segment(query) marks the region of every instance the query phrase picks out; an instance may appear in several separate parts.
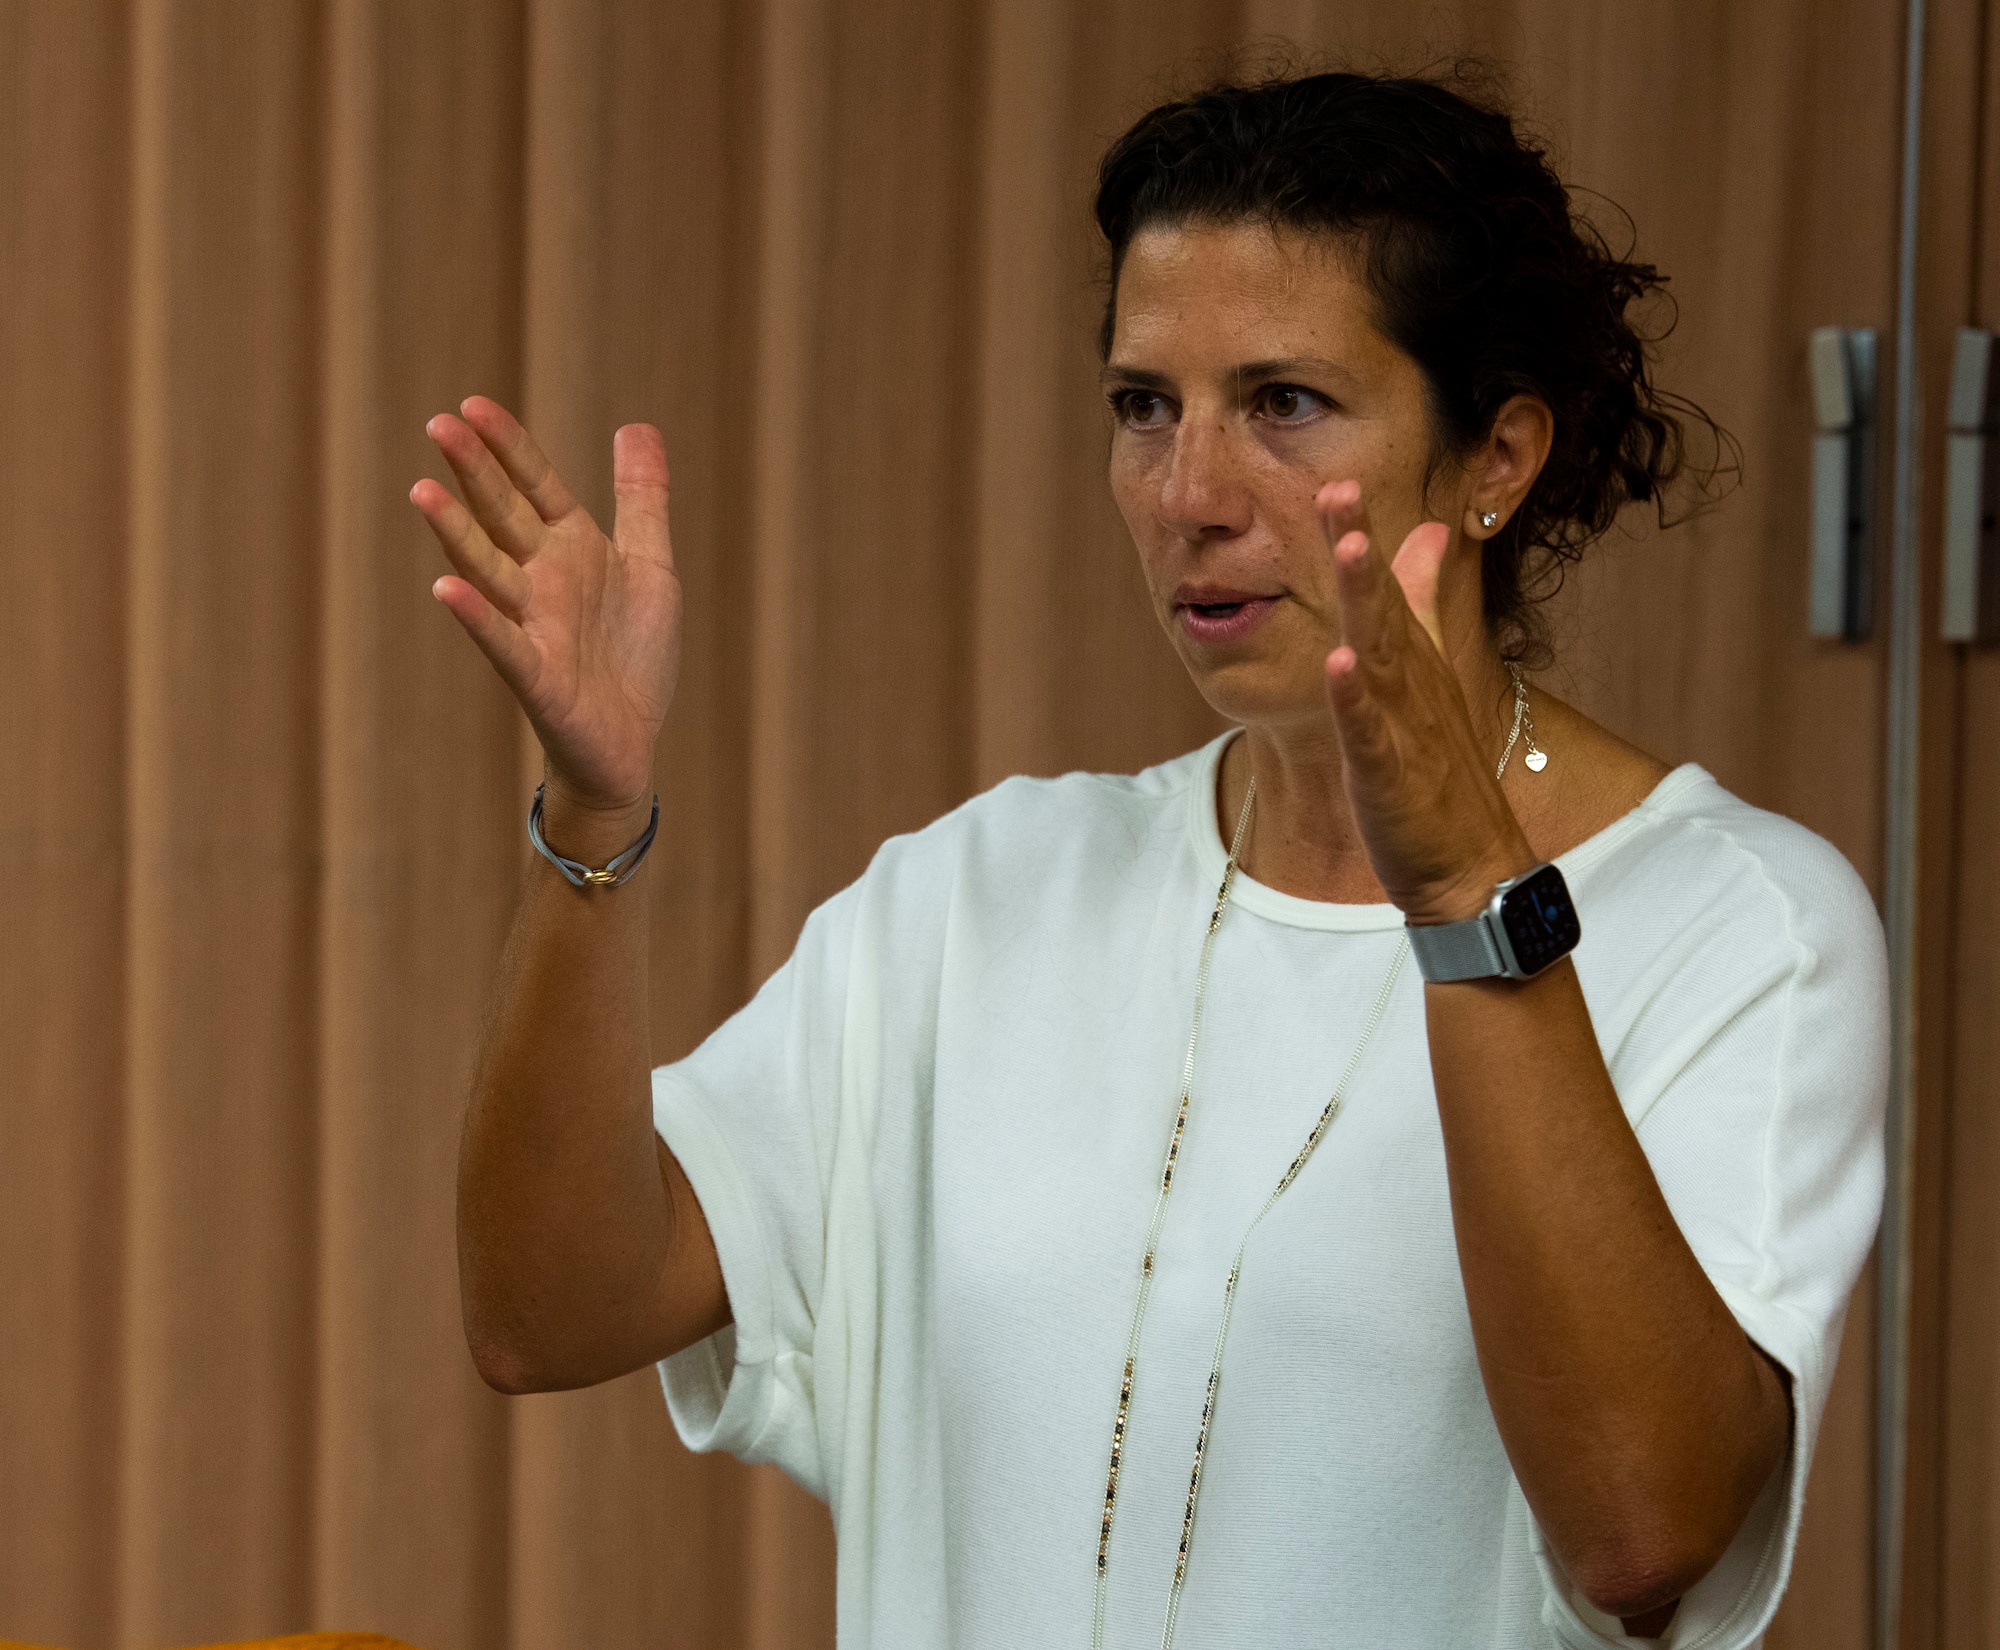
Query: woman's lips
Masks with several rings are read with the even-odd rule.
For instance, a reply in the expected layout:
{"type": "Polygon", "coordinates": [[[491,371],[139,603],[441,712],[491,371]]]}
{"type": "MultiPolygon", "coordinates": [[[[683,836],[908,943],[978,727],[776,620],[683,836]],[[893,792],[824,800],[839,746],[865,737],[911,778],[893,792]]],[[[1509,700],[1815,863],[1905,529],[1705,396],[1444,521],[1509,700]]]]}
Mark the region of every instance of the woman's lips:
{"type": "Polygon", "coordinates": [[[1208,643],[1219,643],[1237,640],[1249,634],[1261,624],[1275,605],[1276,597],[1246,597],[1238,599],[1207,602],[1188,602],[1178,605],[1177,612],[1181,625],[1192,640],[1208,643]]]}

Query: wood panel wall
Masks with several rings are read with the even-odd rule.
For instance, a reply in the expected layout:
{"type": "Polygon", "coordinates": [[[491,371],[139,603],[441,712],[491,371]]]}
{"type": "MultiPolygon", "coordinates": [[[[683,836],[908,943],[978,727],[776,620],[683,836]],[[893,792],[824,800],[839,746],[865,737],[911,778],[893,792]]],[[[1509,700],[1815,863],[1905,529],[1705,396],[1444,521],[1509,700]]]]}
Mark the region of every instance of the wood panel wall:
{"type": "Polygon", "coordinates": [[[1909,1642],[1983,1646],[2000,1642],[2000,1340],[2000,1076],[2000,954],[1993,939],[2000,916],[2000,649],[1946,645],[1936,639],[1945,433],[1943,416],[1955,331],[1964,324],[2000,330],[2000,35],[1989,0],[1941,0],[1930,18],[1919,322],[1923,371],[1924,741],[1922,776],[1922,1040],[1919,1046],[1918,1306],[1913,1392],[1919,1404],[1910,1462],[1909,1642]]]}
{"type": "MultiPolygon", "coordinates": [[[[1193,745],[1214,726],[1157,636],[1103,482],[1088,187],[1096,154],[1133,115],[1237,46],[1412,67],[1467,47],[1497,56],[1574,179],[1627,209],[1681,302],[1662,370],[1742,438],[1742,485],[1705,517],[1663,536],[1637,522],[1571,581],[1553,681],[1623,732],[1825,832],[1880,886],[1880,651],[1805,641],[1804,334],[1816,323],[1890,324],[1901,7],[1886,0],[1513,0],[1418,8],[1376,0],[683,0],[0,0],[0,657],[21,669],[20,713],[0,723],[0,1232],[0,1632],[77,1647],[162,1645],[323,1625],[382,1629],[434,1650],[829,1643],[830,1534],[824,1514],[778,1477],[680,1451],[648,1376],[582,1394],[504,1401],[480,1388],[459,1345],[450,1232],[451,1164],[469,1049],[520,858],[529,755],[506,697],[426,593],[436,554],[402,494],[432,464],[421,422],[474,389],[515,401],[590,502],[606,505],[609,431],[642,416],[667,430],[690,627],[682,691],[660,753],[664,843],[654,871],[657,1053],[686,1051],[783,956],[806,910],[858,872],[875,845],[1011,772],[1134,767],[1193,745]]],[[[1868,1622],[1868,1312],[1853,1315],[1795,1585],[1773,1644],[1859,1647],[1868,1622]]]]}

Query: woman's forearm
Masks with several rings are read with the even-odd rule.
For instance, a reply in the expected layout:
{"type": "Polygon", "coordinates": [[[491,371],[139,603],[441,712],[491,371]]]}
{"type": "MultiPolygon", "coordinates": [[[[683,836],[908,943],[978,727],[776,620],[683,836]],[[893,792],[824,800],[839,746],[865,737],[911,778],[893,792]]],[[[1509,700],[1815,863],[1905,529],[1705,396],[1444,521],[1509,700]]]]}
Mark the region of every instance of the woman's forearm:
{"type": "MultiPolygon", "coordinates": [[[[656,1140],[649,1103],[647,874],[618,889],[576,889],[539,857],[532,862],[497,983],[461,1144],[457,1221],[466,1334],[482,1376],[505,1391],[582,1386],[638,1367],[719,1328],[729,1314],[712,1240],[684,1176],[656,1140]]],[[[618,812],[572,808],[551,793],[545,816],[547,838],[569,857],[600,865],[634,839],[647,823],[644,806],[618,812]]]]}
{"type": "Polygon", "coordinates": [[[1426,985],[1429,1041],[1443,1130],[1458,1251],[1484,1384],[1509,1457],[1533,1511],[1574,1584],[1607,1613],[1634,1617],[1676,1598],[1718,1560],[1786,1449],[1789,1405],[1780,1378],[1744,1334],[1681,1235],[1610,1082],[1575,971],[1567,959],[1527,983],[1498,980],[1426,985]]]}
{"type": "MultiPolygon", "coordinates": [[[[461,1142],[457,1230],[467,1339],[483,1377],[505,1390],[576,1386],[606,1379],[685,1345],[727,1321],[728,1306],[712,1242],[688,1181],[654,1137],[648,1101],[648,950],[644,884],[577,888],[542,859],[533,859],[497,981],[461,1142]]],[[[668,528],[669,473],[661,435],[652,425],[623,425],[613,436],[614,531],[607,536],[511,413],[477,395],[426,425],[463,489],[464,503],[432,479],[419,480],[410,493],[454,569],[432,587],[523,707],[547,760],[545,839],[567,857],[602,866],[633,843],[647,824],[652,754],[679,676],[682,598],[668,528]]]]}

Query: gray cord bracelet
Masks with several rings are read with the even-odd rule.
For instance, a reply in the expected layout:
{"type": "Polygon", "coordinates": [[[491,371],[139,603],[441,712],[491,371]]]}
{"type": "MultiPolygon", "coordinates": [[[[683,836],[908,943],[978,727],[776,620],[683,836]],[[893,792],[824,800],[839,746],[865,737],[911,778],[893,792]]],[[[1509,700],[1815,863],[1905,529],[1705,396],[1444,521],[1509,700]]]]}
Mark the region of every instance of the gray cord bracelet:
{"type": "Polygon", "coordinates": [[[544,837],[542,828],[544,787],[538,784],[528,819],[528,830],[532,846],[545,858],[575,887],[617,887],[629,879],[636,871],[654,840],[659,820],[659,800],[654,794],[650,823],[638,839],[598,870],[554,852],[544,837]]]}

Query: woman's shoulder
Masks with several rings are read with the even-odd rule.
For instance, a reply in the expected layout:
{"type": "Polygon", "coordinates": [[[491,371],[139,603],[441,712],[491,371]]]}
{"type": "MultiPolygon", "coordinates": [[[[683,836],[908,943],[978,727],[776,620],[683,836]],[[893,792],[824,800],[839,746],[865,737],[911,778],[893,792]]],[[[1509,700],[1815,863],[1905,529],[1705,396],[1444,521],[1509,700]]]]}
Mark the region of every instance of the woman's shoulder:
{"type": "Polygon", "coordinates": [[[1186,827],[1190,791],[1212,772],[1216,746],[1212,744],[1131,774],[1078,771],[1052,777],[1012,776],[973,797],[924,828],[886,841],[878,852],[868,877],[926,882],[997,878],[1007,882],[1098,876],[1176,847],[1186,827]]]}
{"type": "MultiPolygon", "coordinates": [[[[1879,930],[1873,902],[1863,881],[1840,851],[1802,823],[1742,799],[1693,762],[1671,767],[1558,700],[1546,706],[1565,764],[1564,785],[1549,790],[1540,830],[1523,820],[1573,882],[1589,883],[1597,897],[1638,908],[1658,904],[1691,919],[1696,911],[1716,907],[1717,919],[1768,928],[1775,917],[1795,938],[1879,930]]],[[[1522,788],[1532,793],[1541,775],[1522,788]]]]}
{"type": "Polygon", "coordinates": [[[1819,952],[1848,947],[1879,951],[1880,925],[1872,896],[1852,864],[1835,846],[1797,820],[1753,804],[1725,788],[1701,766],[1689,762],[1668,772],[1633,810],[1560,857],[1566,876],[1613,921],[1727,932],[1739,948],[1761,935],[1773,942],[1819,952]]]}

